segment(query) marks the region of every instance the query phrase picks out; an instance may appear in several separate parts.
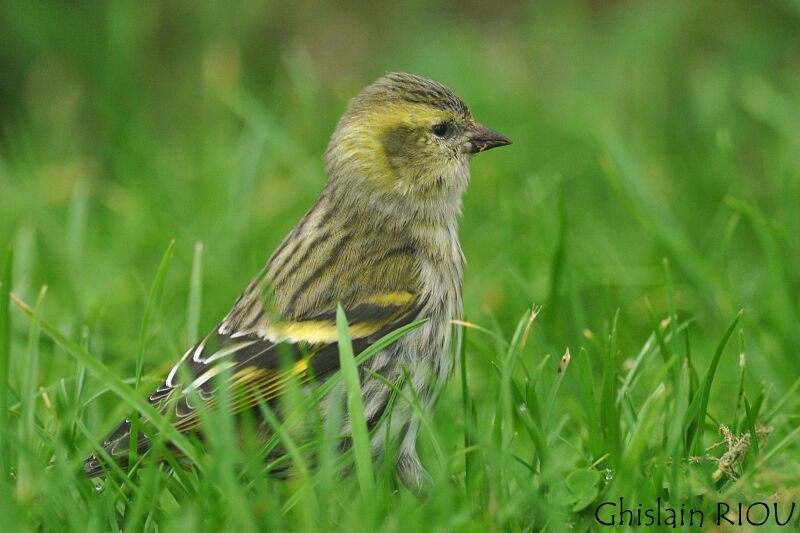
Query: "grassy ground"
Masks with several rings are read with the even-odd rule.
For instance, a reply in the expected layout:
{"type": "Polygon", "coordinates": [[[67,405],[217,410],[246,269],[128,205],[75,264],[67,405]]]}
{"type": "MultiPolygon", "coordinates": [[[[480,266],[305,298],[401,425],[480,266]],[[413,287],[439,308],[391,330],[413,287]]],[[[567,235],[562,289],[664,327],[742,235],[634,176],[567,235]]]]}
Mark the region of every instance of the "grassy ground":
{"type": "MultiPolygon", "coordinates": [[[[800,9],[796,2],[599,2],[487,5],[477,2],[398,7],[314,2],[302,10],[264,2],[236,8],[178,2],[38,3],[7,0],[0,8],[0,259],[4,259],[0,304],[0,520],[21,530],[319,530],[377,531],[598,530],[595,509],[606,501],[634,510],[657,506],[702,510],[708,528],[722,503],[778,502],[782,522],[800,483],[798,375],[800,304],[800,9]],[[322,152],[349,97],[388,70],[407,70],[445,82],[467,101],[477,119],[513,139],[515,145],[476,157],[460,230],[467,262],[464,293],[467,343],[452,380],[421,434],[420,452],[433,478],[431,497],[423,504],[396,482],[383,462],[349,472],[357,452],[339,460],[330,451],[337,437],[320,430],[311,446],[296,442],[292,425],[275,426],[296,473],[284,482],[264,474],[265,464],[232,444],[227,419],[208,416],[220,435],[200,454],[190,440],[182,442],[199,461],[192,472],[145,467],[94,485],[69,458],[86,455],[114,422],[130,413],[188,346],[225,314],[243,287],[318,194],[324,179],[322,152]],[[8,300],[8,289],[30,306],[33,319],[8,300]],[[542,306],[531,323],[531,306],[542,306]]],[[[760,522],[764,507],[755,507],[750,518],[760,522]]]]}

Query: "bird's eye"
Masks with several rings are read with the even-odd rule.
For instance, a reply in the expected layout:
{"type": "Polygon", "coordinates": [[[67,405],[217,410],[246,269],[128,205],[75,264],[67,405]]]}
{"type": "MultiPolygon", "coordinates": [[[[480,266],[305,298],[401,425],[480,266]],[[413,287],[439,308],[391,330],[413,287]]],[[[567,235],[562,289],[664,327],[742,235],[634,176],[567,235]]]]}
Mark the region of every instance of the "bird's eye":
{"type": "Polygon", "coordinates": [[[451,124],[448,122],[443,122],[434,125],[431,130],[434,135],[441,138],[447,136],[451,130],[451,124]]]}

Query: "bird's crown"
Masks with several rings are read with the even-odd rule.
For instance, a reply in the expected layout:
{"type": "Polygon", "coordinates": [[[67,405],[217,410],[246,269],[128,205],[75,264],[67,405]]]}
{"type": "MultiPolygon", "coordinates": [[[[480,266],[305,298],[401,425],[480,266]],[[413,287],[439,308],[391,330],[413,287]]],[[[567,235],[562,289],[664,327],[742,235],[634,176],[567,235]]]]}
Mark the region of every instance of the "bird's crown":
{"type": "Polygon", "coordinates": [[[417,75],[399,72],[392,72],[377,80],[372,84],[364,89],[354,100],[354,105],[374,105],[375,99],[387,103],[397,103],[424,104],[465,118],[469,116],[469,109],[463,101],[447,87],[435,81],[417,75]]]}

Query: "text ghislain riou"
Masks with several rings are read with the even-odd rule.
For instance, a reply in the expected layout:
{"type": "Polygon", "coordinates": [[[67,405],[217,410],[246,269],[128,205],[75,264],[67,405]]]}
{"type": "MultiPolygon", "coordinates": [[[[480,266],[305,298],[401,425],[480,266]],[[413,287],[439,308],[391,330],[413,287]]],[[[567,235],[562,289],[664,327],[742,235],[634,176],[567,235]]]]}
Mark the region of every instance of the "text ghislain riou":
{"type": "Polygon", "coordinates": [[[761,526],[791,526],[800,527],[800,513],[795,515],[795,502],[770,502],[734,503],[718,502],[712,516],[708,516],[701,510],[688,507],[683,503],[676,509],[658,498],[655,506],[646,506],[640,503],[631,507],[625,505],[624,498],[620,497],[618,502],[612,501],[601,502],[595,508],[595,519],[598,524],[606,526],[624,525],[631,526],[665,526],[669,527],[690,526],[702,527],[706,525],[761,526]]]}

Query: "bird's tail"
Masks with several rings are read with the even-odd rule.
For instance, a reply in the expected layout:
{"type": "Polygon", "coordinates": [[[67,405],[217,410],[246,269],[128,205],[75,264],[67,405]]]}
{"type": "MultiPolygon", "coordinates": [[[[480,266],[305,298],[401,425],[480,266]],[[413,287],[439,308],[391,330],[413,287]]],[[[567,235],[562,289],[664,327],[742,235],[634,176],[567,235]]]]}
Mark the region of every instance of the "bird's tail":
{"type": "MultiPolygon", "coordinates": [[[[126,419],[110,433],[102,445],[103,454],[94,453],[83,462],[84,470],[89,478],[101,477],[109,469],[110,465],[106,458],[110,458],[112,462],[126,472],[129,467],[129,456],[131,441],[131,425],[130,420],[126,419]]],[[[150,447],[150,439],[139,431],[136,444],[137,455],[143,455],[150,447]]]]}

